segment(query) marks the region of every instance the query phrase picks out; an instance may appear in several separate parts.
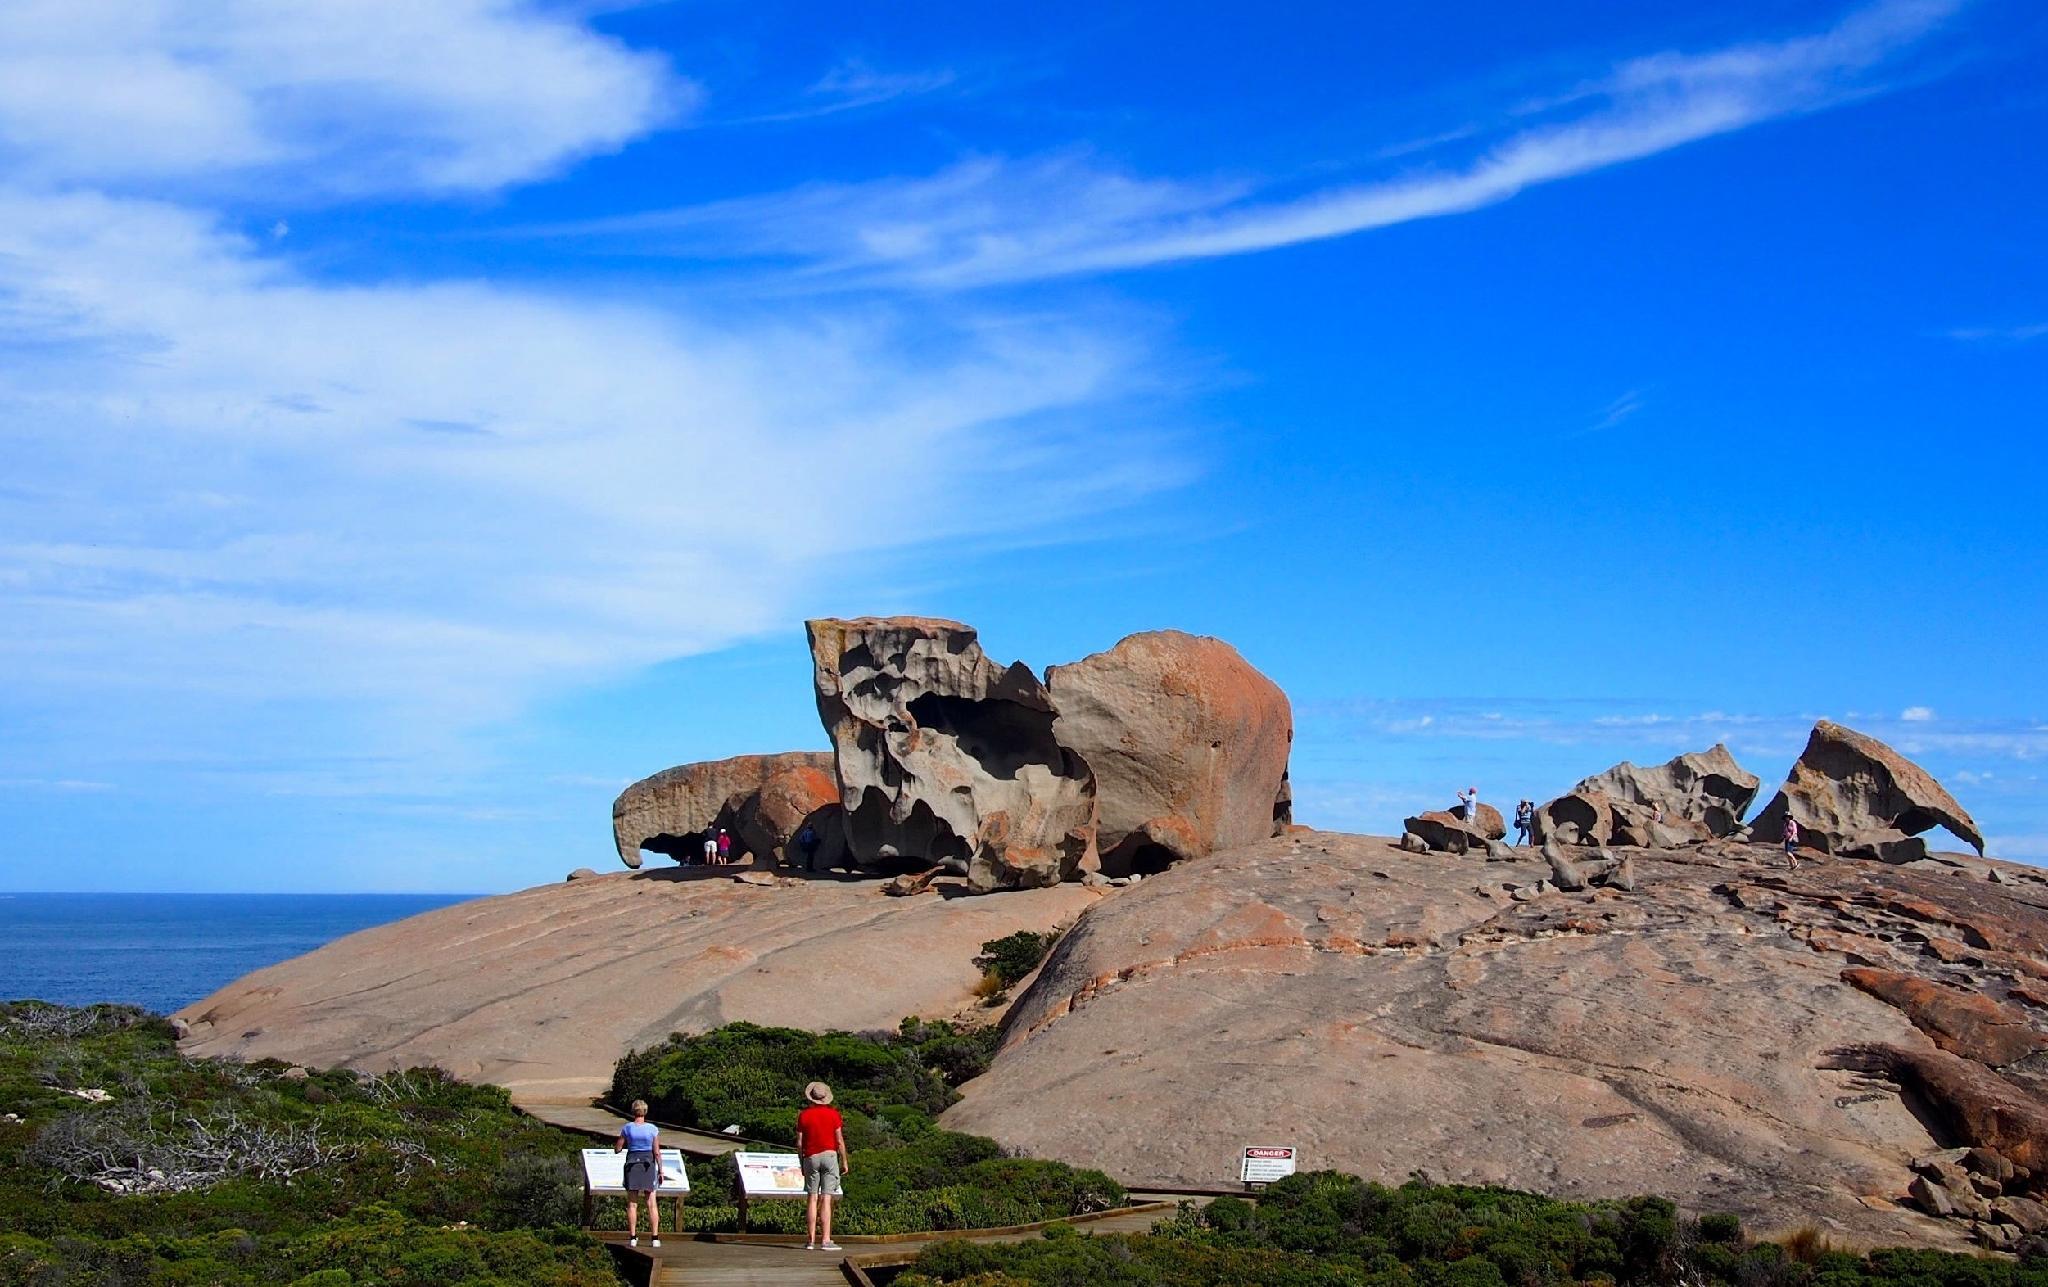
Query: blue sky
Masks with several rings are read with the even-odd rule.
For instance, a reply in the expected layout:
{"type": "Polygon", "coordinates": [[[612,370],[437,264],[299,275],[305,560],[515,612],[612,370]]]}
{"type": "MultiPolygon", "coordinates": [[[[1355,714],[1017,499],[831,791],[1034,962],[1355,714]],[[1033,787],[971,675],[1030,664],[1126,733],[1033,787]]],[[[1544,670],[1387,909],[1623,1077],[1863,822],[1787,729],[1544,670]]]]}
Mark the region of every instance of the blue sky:
{"type": "Polygon", "coordinates": [[[1382,832],[1473,781],[1493,800],[1548,796],[1621,758],[1658,759],[1722,739],[1773,785],[1821,715],[1890,739],[1948,782],[2005,856],[2048,861],[2048,698],[2038,642],[2048,622],[2048,227],[2046,10],[2019,0],[1626,4],[846,6],[702,3],[29,1],[0,15],[0,888],[498,891],[609,863],[609,799],[629,780],[685,760],[819,745],[801,619],[914,610],[976,623],[993,655],[1051,665],[1166,625],[1228,638],[1294,697],[1298,815],[1314,824],[1382,832]]]}

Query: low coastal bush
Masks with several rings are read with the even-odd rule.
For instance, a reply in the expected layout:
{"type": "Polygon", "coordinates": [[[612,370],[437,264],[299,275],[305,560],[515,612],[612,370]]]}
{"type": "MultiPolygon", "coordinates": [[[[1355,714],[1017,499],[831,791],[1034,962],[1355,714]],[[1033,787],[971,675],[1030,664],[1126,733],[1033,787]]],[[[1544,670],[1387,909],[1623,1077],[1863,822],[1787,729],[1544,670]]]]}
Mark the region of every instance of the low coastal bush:
{"type": "Polygon", "coordinates": [[[1040,932],[1021,930],[1004,937],[984,942],[980,951],[972,963],[984,971],[977,993],[987,999],[999,998],[1029,975],[1042,963],[1060,937],[1059,930],[1040,932]]]}
{"type": "Polygon", "coordinates": [[[1080,1235],[1070,1228],[1051,1231],[1042,1239],[1004,1245],[950,1241],[927,1248],[892,1287],[1230,1287],[1251,1282],[1267,1287],[1533,1287],[1538,1284],[1726,1284],[1730,1287],[2048,1287],[2048,1261],[2006,1261],[1933,1251],[1887,1250],[1861,1255],[1821,1249],[1802,1259],[1776,1243],[1747,1244],[1732,1216],[1682,1222],[1669,1202],[1652,1197],[1613,1202],[1568,1202],[1501,1188],[1428,1184],[1419,1180],[1393,1189],[1330,1171],[1293,1176],[1266,1189],[1257,1205],[1226,1196],[1199,1210],[1189,1206],[1148,1234],[1080,1235]]]}
{"type": "Polygon", "coordinates": [[[953,1087],[985,1070],[996,1040],[995,1030],[906,1019],[896,1033],[855,1035],[733,1023],[697,1036],[674,1035],[660,1045],[629,1053],[617,1062],[607,1098],[616,1106],[644,1098],[657,1120],[717,1132],[736,1125],[749,1138],[791,1143],[804,1085],[816,1079],[833,1086],[837,1106],[847,1116],[850,1143],[867,1148],[901,1138],[884,1124],[891,1115],[929,1120],[958,1099],[953,1087]]]}
{"type": "Polygon", "coordinates": [[[584,1141],[516,1114],[500,1088],[467,1085],[429,1068],[370,1078],[339,1070],[300,1073],[272,1060],[249,1064],[185,1059],[163,1020],[128,1006],[68,1008],[19,1001],[0,1005],[0,1105],[23,1120],[0,1123],[0,1284],[125,1284],[434,1284],[614,1287],[618,1280],[607,1252],[573,1227],[581,1197],[573,1160],[584,1141]]]}
{"type": "MultiPolygon", "coordinates": [[[[932,1118],[958,1098],[952,1086],[984,1070],[993,1047],[993,1030],[907,1020],[895,1034],[819,1034],[736,1022],[696,1037],[674,1036],[657,1047],[630,1053],[617,1064],[609,1096],[615,1104],[645,1098],[657,1119],[714,1131],[735,1124],[749,1137],[792,1148],[803,1085],[815,1079],[832,1085],[854,1157],[834,1229],[851,1234],[982,1228],[1030,1223],[1108,1209],[1124,1202],[1123,1190],[1102,1173],[1045,1161],[1006,1157],[992,1140],[939,1129],[932,1118]]],[[[739,1211],[728,1195],[734,1175],[726,1164],[693,1163],[687,1222],[693,1230],[737,1229],[739,1211]]],[[[785,1201],[753,1204],[748,1227],[762,1232],[802,1232],[803,1204],[785,1201]]]]}

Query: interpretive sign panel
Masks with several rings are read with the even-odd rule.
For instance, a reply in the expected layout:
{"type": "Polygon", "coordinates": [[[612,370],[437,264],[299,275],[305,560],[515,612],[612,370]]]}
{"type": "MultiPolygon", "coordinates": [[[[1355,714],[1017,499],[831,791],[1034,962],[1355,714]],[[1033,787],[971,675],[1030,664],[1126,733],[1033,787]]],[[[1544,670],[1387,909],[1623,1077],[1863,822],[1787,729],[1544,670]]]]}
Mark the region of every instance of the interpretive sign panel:
{"type": "Polygon", "coordinates": [[[753,1198],[798,1197],[805,1195],[799,1156],[791,1153],[736,1152],[732,1155],[738,1170],[743,1194],[753,1198]]]}
{"type": "MultiPolygon", "coordinates": [[[[581,1151],[587,1193],[595,1194],[623,1194],[626,1153],[610,1148],[590,1148],[581,1151]]],[[[660,1150],[662,1176],[659,1192],[665,1196],[689,1192],[689,1181],[680,1149],[664,1148],[660,1150]]]]}
{"type": "Polygon", "coordinates": [[[1294,1174],[1296,1170],[1297,1150],[1292,1146],[1247,1146],[1242,1151],[1241,1180],[1245,1183],[1270,1183],[1294,1174]]]}

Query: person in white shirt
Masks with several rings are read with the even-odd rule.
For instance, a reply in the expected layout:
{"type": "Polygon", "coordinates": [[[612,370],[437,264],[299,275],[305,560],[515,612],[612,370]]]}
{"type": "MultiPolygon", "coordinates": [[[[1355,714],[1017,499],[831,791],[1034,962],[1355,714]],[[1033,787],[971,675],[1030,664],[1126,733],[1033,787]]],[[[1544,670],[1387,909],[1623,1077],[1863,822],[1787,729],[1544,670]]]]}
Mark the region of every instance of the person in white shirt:
{"type": "Polygon", "coordinates": [[[1476,822],[1478,818],[1477,811],[1479,804],[1479,794],[1475,784],[1458,793],[1458,798],[1464,819],[1468,824],[1476,822]]]}

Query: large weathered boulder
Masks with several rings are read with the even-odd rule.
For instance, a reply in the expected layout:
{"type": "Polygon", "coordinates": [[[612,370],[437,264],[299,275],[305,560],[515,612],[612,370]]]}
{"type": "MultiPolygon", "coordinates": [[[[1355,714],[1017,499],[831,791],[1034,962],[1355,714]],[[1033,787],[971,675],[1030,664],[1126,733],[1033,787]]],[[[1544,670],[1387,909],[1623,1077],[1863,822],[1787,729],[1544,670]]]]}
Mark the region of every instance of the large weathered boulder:
{"type": "Polygon", "coordinates": [[[1267,838],[1292,819],[1287,770],[1292,733],[1291,707],[1285,694],[1224,641],[1169,630],[1133,634],[1106,651],[1049,670],[1045,681],[1057,718],[1052,731],[1060,745],[1078,754],[1092,772],[1099,816],[1096,842],[1105,874],[1156,871],[1172,861],[1267,838]]]}
{"type": "Polygon", "coordinates": [[[666,854],[684,862],[698,857],[704,837],[724,827],[734,836],[736,855],[751,855],[766,861],[792,861],[796,856],[792,840],[808,822],[821,836],[820,865],[835,861],[843,848],[843,830],[838,817],[838,789],[829,752],[791,752],[773,755],[750,755],[674,767],[632,784],[614,801],[613,820],[616,850],[627,867],[639,868],[642,850],[666,854]]]}
{"type": "Polygon", "coordinates": [[[1707,751],[1680,755],[1658,766],[1638,766],[1628,761],[1580,781],[1573,790],[1538,807],[1535,832],[1544,839],[1573,835],[1572,843],[1668,848],[1727,836],[1736,830],[1758,791],[1761,780],[1741,769],[1725,746],[1718,743],[1707,751]]]}
{"type": "Polygon", "coordinates": [[[1799,825],[1802,844],[1834,854],[1854,845],[1863,833],[1892,831],[1915,837],[1939,824],[1983,854],[1984,840],[1973,819],[1933,777],[1881,741],[1826,720],[1817,723],[1783,787],[1751,824],[1751,833],[1758,842],[1777,843],[1788,815],[1799,825]]]}
{"type": "Polygon", "coordinates": [[[1625,761],[1577,783],[1576,792],[1599,792],[1620,801],[1653,811],[1661,810],[1664,824],[1688,822],[1702,825],[1708,837],[1725,837],[1739,825],[1758,793],[1762,781],[1740,767],[1724,744],[1716,744],[1705,752],[1682,754],[1658,766],[1639,766],[1625,761]]]}
{"type": "Polygon", "coordinates": [[[897,860],[945,864],[964,872],[975,890],[1051,885],[1072,876],[1095,857],[1096,805],[1094,781],[1086,762],[1054,737],[1055,708],[1043,683],[1022,663],[1000,668],[984,654],[974,630],[957,622],[909,617],[808,621],[818,709],[833,744],[851,858],[861,866],[880,867],[897,860]]]}

